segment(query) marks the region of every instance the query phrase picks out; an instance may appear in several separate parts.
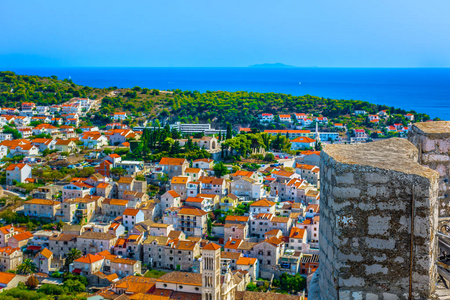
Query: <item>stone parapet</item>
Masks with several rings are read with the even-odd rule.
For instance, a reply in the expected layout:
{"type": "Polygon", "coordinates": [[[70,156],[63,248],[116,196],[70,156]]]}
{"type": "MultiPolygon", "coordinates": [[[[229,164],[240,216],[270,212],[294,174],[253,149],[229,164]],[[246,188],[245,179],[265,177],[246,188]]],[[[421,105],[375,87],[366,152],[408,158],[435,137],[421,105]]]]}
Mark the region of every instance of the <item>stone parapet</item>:
{"type": "Polygon", "coordinates": [[[418,149],[419,155],[418,159],[419,163],[432,169],[437,171],[440,175],[439,184],[439,197],[440,201],[439,206],[439,216],[444,217],[450,216],[450,122],[446,121],[442,121],[438,122],[426,122],[413,124],[408,136],[408,140],[412,142],[418,149]]]}
{"type": "Polygon", "coordinates": [[[320,252],[319,283],[320,299],[408,299],[411,283],[413,299],[428,299],[435,287],[435,261],[437,253],[435,238],[438,222],[438,173],[417,163],[420,151],[405,139],[394,138],[373,143],[354,145],[327,145],[321,154],[320,242],[320,252]]]}

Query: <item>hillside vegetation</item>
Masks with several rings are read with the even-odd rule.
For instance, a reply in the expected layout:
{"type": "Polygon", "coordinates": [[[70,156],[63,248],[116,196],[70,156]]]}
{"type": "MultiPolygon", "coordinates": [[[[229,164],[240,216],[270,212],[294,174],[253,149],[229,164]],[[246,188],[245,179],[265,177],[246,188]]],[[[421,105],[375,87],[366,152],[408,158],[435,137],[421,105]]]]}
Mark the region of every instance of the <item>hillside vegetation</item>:
{"type": "MultiPolygon", "coordinates": [[[[58,80],[55,76],[47,77],[17,75],[12,72],[0,72],[0,103],[1,107],[18,106],[21,102],[30,101],[40,104],[57,104],[68,100],[73,97],[103,97],[100,110],[96,115],[101,118],[118,111],[124,111],[135,115],[134,121],[141,117],[148,119],[160,119],[190,123],[197,122],[210,122],[225,129],[225,125],[228,121],[234,125],[258,126],[258,114],[263,113],[270,113],[277,114],[301,112],[324,116],[337,121],[354,122],[355,127],[364,121],[362,116],[358,117],[350,116],[354,110],[364,110],[370,113],[374,114],[381,110],[389,110],[391,114],[400,116],[409,112],[402,109],[398,109],[384,105],[376,105],[365,101],[351,100],[342,100],[318,97],[309,95],[299,96],[277,93],[263,93],[239,91],[238,92],[210,91],[206,92],[173,90],[169,92],[146,88],[136,87],[129,89],[119,89],[115,88],[101,89],[77,85],[68,79],[58,80]]],[[[412,111],[416,116],[416,120],[428,120],[429,116],[412,111]]]]}
{"type": "Polygon", "coordinates": [[[0,72],[0,107],[16,107],[23,102],[33,102],[39,105],[50,105],[62,103],[74,97],[89,97],[94,99],[107,93],[107,89],[95,89],[90,87],[77,85],[68,79],[60,80],[55,76],[49,77],[18,75],[9,71],[0,72]]]}

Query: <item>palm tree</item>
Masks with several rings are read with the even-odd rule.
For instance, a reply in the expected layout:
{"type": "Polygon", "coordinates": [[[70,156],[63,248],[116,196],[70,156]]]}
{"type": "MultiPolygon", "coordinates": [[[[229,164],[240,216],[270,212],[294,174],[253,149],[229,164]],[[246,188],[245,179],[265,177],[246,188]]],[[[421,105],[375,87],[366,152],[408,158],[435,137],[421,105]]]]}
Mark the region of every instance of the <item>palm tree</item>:
{"type": "Polygon", "coordinates": [[[75,260],[81,257],[82,255],[81,251],[80,250],[76,248],[72,248],[67,255],[66,262],[65,260],[65,265],[68,266],[75,260]]]}
{"type": "Polygon", "coordinates": [[[35,263],[30,259],[25,259],[22,264],[18,265],[17,269],[19,273],[24,274],[31,274],[36,272],[37,268],[35,263]]]}

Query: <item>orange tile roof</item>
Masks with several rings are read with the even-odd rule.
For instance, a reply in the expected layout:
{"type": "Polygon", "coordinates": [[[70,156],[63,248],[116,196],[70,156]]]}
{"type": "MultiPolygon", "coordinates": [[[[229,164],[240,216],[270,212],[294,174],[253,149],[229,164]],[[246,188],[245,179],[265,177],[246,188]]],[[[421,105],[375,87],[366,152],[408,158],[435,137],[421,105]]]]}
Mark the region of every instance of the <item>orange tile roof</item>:
{"type": "Polygon", "coordinates": [[[298,137],[290,141],[293,143],[314,143],[315,141],[314,139],[307,137],[298,137]]]}
{"type": "Polygon", "coordinates": [[[224,247],[226,249],[238,249],[239,245],[244,241],[241,239],[232,239],[227,241],[224,247]]]}
{"type": "Polygon", "coordinates": [[[313,169],[318,167],[314,165],[302,164],[296,164],[296,168],[304,169],[308,170],[312,170],[313,169]]]}
{"type": "Polygon", "coordinates": [[[300,154],[303,155],[311,155],[315,154],[316,155],[320,155],[320,151],[314,151],[309,150],[305,151],[301,151],[300,154]]]}
{"type": "Polygon", "coordinates": [[[132,208],[128,208],[124,211],[123,215],[136,216],[139,212],[141,210],[132,208]]]}
{"type": "Polygon", "coordinates": [[[81,257],[75,260],[75,262],[90,264],[104,259],[104,257],[100,255],[96,254],[95,255],[91,254],[87,254],[87,255],[81,257]]]}
{"type": "Polygon", "coordinates": [[[113,153],[109,155],[111,158],[120,158],[121,156],[115,153],[113,153]]]}
{"type": "Polygon", "coordinates": [[[201,249],[206,250],[214,250],[214,251],[222,248],[218,245],[212,242],[209,243],[201,249]]]}
{"type": "Polygon", "coordinates": [[[248,222],[249,218],[250,217],[242,216],[232,216],[228,215],[225,220],[226,222],[229,221],[247,222],[248,222]]]}
{"type": "Polygon", "coordinates": [[[9,282],[17,276],[16,274],[8,273],[4,272],[0,272],[0,283],[5,285],[9,284],[9,282]]]}
{"type": "Polygon", "coordinates": [[[177,213],[179,214],[188,215],[203,216],[207,214],[206,212],[200,209],[196,208],[183,208],[177,213]]]}
{"type": "Polygon", "coordinates": [[[265,240],[265,242],[267,242],[275,246],[277,246],[283,243],[283,240],[280,239],[275,237],[271,237],[271,238],[265,240]]]}
{"type": "Polygon", "coordinates": [[[43,199],[30,199],[32,200],[25,201],[24,204],[32,204],[45,205],[49,205],[54,206],[60,204],[61,202],[51,200],[43,199]]]}
{"type": "Polygon", "coordinates": [[[254,173],[254,172],[240,170],[236,171],[233,175],[232,173],[232,176],[240,176],[251,177],[254,173]]]}
{"type": "Polygon", "coordinates": [[[289,237],[290,238],[299,239],[303,239],[305,235],[305,229],[301,229],[296,227],[293,227],[290,232],[289,237]]]}
{"type": "Polygon", "coordinates": [[[187,202],[201,203],[206,199],[201,198],[191,197],[189,197],[184,201],[187,202]]]}
{"type": "Polygon", "coordinates": [[[179,250],[186,250],[193,251],[197,243],[192,241],[179,241],[175,248],[179,250]]]}
{"type": "Polygon", "coordinates": [[[64,140],[60,139],[56,141],[56,145],[68,145],[73,141],[69,140],[64,140]]]}
{"type": "Polygon", "coordinates": [[[171,184],[183,184],[187,183],[187,182],[189,178],[187,177],[173,177],[171,181],[171,184]]]}
{"type": "Polygon", "coordinates": [[[10,238],[14,238],[17,241],[22,241],[24,240],[33,238],[33,234],[27,231],[26,232],[20,233],[13,236],[10,238]]]}
{"type": "Polygon", "coordinates": [[[309,204],[306,209],[306,211],[310,211],[308,210],[313,209],[314,213],[318,213],[319,211],[319,204],[309,204]]]}
{"type": "Polygon", "coordinates": [[[131,184],[134,180],[134,178],[130,177],[121,177],[118,182],[118,183],[122,183],[131,184]]]}
{"type": "Polygon", "coordinates": [[[177,198],[175,197],[180,197],[180,195],[174,191],[173,190],[169,190],[168,192],[172,197],[177,198]]]}
{"type": "Polygon", "coordinates": [[[255,258],[246,257],[242,257],[240,258],[236,261],[236,265],[254,265],[256,263],[257,259],[255,258]]]}
{"type": "Polygon", "coordinates": [[[267,213],[260,213],[256,215],[255,218],[258,219],[271,220],[273,216],[273,214],[267,213]]]}
{"type": "Polygon", "coordinates": [[[311,131],[309,130],[264,130],[265,133],[311,133],[311,131]]]}
{"type": "Polygon", "coordinates": [[[5,247],[1,247],[0,249],[0,253],[4,253],[8,255],[9,255],[17,251],[20,251],[20,248],[13,248],[9,246],[5,247]]]}
{"type": "Polygon", "coordinates": [[[197,173],[201,171],[201,169],[199,168],[186,168],[185,172],[188,173],[197,173]]]}
{"type": "Polygon", "coordinates": [[[103,189],[108,187],[110,185],[108,183],[102,182],[98,184],[97,187],[98,188],[103,188],[103,189]]]}
{"type": "Polygon", "coordinates": [[[54,254],[51,251],[46,248],[44,248],[40,253],[40,254],[48,259],[50,259],[50,257],[54,254]]]}
{"type": "Polygon", "coordinates": [[[266,236],[273,235],[277,235],[282,231],[278,229],[273,229],[265,233],[266,236]]]}
{"type": "Polygon", "coordinates": [[[148,278],[140,276],[127,276],[116,283],[116,288],[121,289],[125,289],[125,293],[130,294],[137,294],[139,293],[146,294],[152,291],[152,290],[155,286],[156,279],[154,278],[148,278]]]}
{"type": "Polygon", "coordinates": [[[200,158],[202,159],[197,159],[192,162],[205,162],[210,163],[214,161],[213,159],[207,158],[200,158]]]}
{"type": "Polygon", "coordinates": [[[259,200],[251,204],[250,206],[255,207],[270,207],[275,206],[276,203],[271,201],[269,201],[265,199],[260,199],[262,200],[259,200]]]}
{"type": "Polygon", "coordinates": [[[170,272],[165,274],[156,280],[158,282],[165,282],[169,283],[182,284],[198,286],[202,286],[202,275],[198,273],[180,272],[174,271],[176,272],[170,272]]]}
{"type": "Polygon", "coordinates": [[[288,217],[273,217],[271,221],[271,222],[284,223],[288,223],[289,219],[288,217]]]}
{"type": "Polygon", "coordinates": [[[133,265],[137,263],[137,260],[127,259],[129,258],[122,258],[116,257],[111,259],[110,258],[111,263],[118,263],[122,264],[133,265]]]}
{"type": "Polygon", "coordinates": [[[52,139],[40,138],[36,138],[32,140],[32,143],[47,144],[48,144],[52,141],[53,141],[52,139]]]}
{"type": "MultiPolygon", "coordinates": [[[[109,199],[109,201],[106,201],[111,205],[118,205],[123,206],[127,205],[129,201],[128,200],[114,199],[109,199]]],[[[106,198],[105,201],[107,200],[106,198]]]]}
{"type": "Polygon", "coordinates": [[[161,165],[183,165],[186,161],[186,159],[182,158],[174,158],[162,157],[159,163],[161,165]]]}
{"type": "Polygon", "coordinates": [[[290,172],[282,170],[277,170],[271,173],[278,176],[286,177],[290,177],[294,175],[295,174],[294,172],[290,172]]]}
{"type": "Polygon", "coordinates": [[[20,163],[18,164],[10,164],[6,169],[7,171],[11,171],[15,169],[16,167],[19,168],[20,171],[24,166],[25,168],[26,164],[20,163]]]}

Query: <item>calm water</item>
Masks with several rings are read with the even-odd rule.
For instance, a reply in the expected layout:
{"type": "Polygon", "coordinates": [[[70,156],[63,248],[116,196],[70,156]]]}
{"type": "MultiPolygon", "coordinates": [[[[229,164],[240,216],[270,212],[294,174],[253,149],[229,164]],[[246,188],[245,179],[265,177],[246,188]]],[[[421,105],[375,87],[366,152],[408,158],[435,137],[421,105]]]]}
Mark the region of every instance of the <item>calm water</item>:
{"type": "Polygon", "coordinates": [[[62,79],[70,77],[75,83],[95,87],[132,87],[136,86],[166,90],[173,89],[207,91],[237,91],[276,92],[297,95],[303,95],[307,94],[329,98],[362,100],[374,103],[387,105],[429,114],[432,118],[437,117],[446,120],[450,120],[450,69],[372,69],[332,68],[32,68],[28,69],[19,68],[11,70],[21,74],[46,76],[55,75],[62,79]]]}

